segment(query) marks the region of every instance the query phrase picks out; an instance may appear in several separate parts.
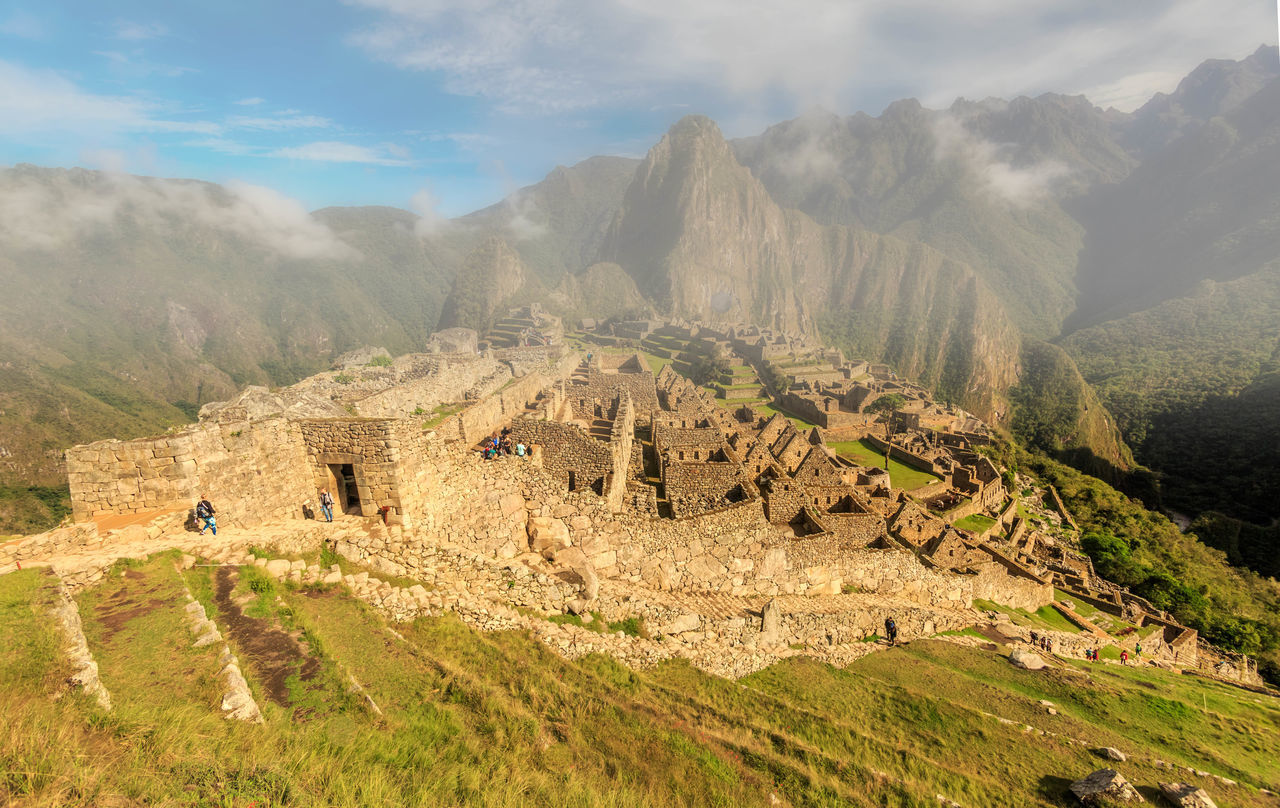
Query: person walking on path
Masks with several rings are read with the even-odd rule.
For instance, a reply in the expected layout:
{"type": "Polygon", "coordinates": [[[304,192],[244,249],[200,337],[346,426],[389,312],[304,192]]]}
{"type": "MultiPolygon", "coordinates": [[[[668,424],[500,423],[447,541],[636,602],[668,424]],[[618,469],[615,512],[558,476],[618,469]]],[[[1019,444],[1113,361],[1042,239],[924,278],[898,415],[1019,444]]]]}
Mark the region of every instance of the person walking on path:
{"type": "Polygon", "coordinates": [[[1142,647],[1140,643],[1135,643],[1135,661],[1140,661],[1142,653],[1142,647]]]}
{"type": "Polygon", "coordinates": [[[890,645],[895,646],[898,632],[896,623],[891,616],[885,619],[885,624],[886,636],[890,645]]]}
{"type": "Polygon", "coordinates": [[[200,535],[204,535],[205,529],[212,530],[213,536],[217,536],[216,511],[209,501],[203,493],[196,507],[196,516],[203,521],[200,531],[200,535]]]}
{"type": "Polygon", "coordinates": [[[1128,665],[1128,650],[1121,650],[1121,660],[1123,665],[1128,665]]]}
{"type": "Polygon", "coordinates": [[[328,489],[324,489],[320,494],[319,499],[322,512],[327,522],[333,522],[333,499],[328,489]]]}

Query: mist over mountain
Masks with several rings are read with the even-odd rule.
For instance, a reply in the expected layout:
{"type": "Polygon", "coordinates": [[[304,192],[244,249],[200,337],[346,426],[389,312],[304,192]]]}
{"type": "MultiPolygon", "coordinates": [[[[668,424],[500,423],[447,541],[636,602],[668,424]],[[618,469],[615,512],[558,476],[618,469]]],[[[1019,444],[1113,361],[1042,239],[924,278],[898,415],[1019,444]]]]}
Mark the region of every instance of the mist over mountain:
{"type": "MultiPolygon", "coordinates": [[[[1099,109],[1080,96],[959,100],[943,111],[899,100],[877,117],[815,111],[751,137],[727,142],[711,120],[694,115],[679,122],[641,160],[599,156],[555,171],[498,204],[449,221],[386,207],[330,208],[310,213],[268,189],[23,166],[0,171],[0,270],[8,292],[0,301],[0,482],[58,482],[60,449],[74,442],[159,431],[246,383],[283,384],[328,366],[334,356],[365,343],[413,351],[439,326],[484,327],[510,303],[535,300],[569,317],[655,313],[719,322],[744,321],[815,334],[853,354],[882,362],[1033,443],[1117,478],[1137,459],[1171,475],[1166,489],[1195,511],[1229,500],[1225,488],[1190,483],[1198,442],[1176,439],[1204,406],[1223,414],[1247,399],[1250,413],[1266,413],[1275,387],[1264,382],[1280,336],[1280,212],[1278,198],[1280,71],[1275,48],[1262,48],[1243,61],[1206,61],[1177,87],[1132,113],[1099,109]]],[[[1239,515],[1263,521],[1280,514],[1255,497],[1239,515]]],[[[1250,416],[1251,429],[1280,431],[1280,423],[1250,416]]]]}

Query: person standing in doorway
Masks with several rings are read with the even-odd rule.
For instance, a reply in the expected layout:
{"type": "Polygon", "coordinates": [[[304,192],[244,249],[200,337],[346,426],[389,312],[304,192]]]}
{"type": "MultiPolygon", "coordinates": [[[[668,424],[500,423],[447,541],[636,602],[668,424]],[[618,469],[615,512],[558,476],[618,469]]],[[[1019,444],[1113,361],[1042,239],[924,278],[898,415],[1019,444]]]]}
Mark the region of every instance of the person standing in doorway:
{"type": "Polygon", "coordinates": [[[205,530],[212,530],[213,535],[217,536],[216,511],[209,501],[206,496],[202,494],[196,508],[196,516],[203,521],[200,531],[200,535],[204,535],[205,530]]]}
{"type": "Polygon", "coordinates": [[[320,494],[319,500],[322,512],[327,522],[333,522],[333,499],[328,489],[324,489],[320,494]]]}

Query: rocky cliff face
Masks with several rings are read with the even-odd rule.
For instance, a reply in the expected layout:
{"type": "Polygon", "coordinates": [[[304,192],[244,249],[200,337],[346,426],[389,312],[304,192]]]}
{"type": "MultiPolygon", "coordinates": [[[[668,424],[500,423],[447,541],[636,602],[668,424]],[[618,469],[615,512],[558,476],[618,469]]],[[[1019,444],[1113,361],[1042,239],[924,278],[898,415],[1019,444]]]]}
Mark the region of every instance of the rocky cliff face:
{"type": "Polygon", "coordinates": [[[468,254],[454,281],[449,295],[444,304],[438,328],[464,327],[484,332],[507,303],[511,302],[526,284],[528,273],[519,255],[501,237],[491,236],[468,254]]]}
{"type": "Polygon", "coordinates": [[[879,235],[857,227],[820,225],[802,212],[781,208],[749,170],[740,164],[712,121],[692,116],[676,124],[641,164],[602,246],[602,259],[617,262],[665,312],[710,323],[748,321],[792,331],[817,332],[848,350],[885,361],[986,418],[997,420],[1005,413],[1003,393],[1015,383],[1020,338],[997,301],[971,269],[926,246],[879,235]]]}

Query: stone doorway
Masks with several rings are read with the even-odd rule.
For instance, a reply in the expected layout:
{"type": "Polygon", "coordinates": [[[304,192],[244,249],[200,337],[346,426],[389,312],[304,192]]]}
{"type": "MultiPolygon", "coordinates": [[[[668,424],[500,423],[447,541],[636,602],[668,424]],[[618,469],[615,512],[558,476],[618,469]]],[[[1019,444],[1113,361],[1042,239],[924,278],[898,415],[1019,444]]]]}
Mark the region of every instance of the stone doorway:
{"type": "Polygon", "coordinates": [[[343,514],[363,515],[363,510],[356,473],[355,465],[350,463],[344,464],[328,464],[329,471],[334,481],[336,503],[343,514]]]}

